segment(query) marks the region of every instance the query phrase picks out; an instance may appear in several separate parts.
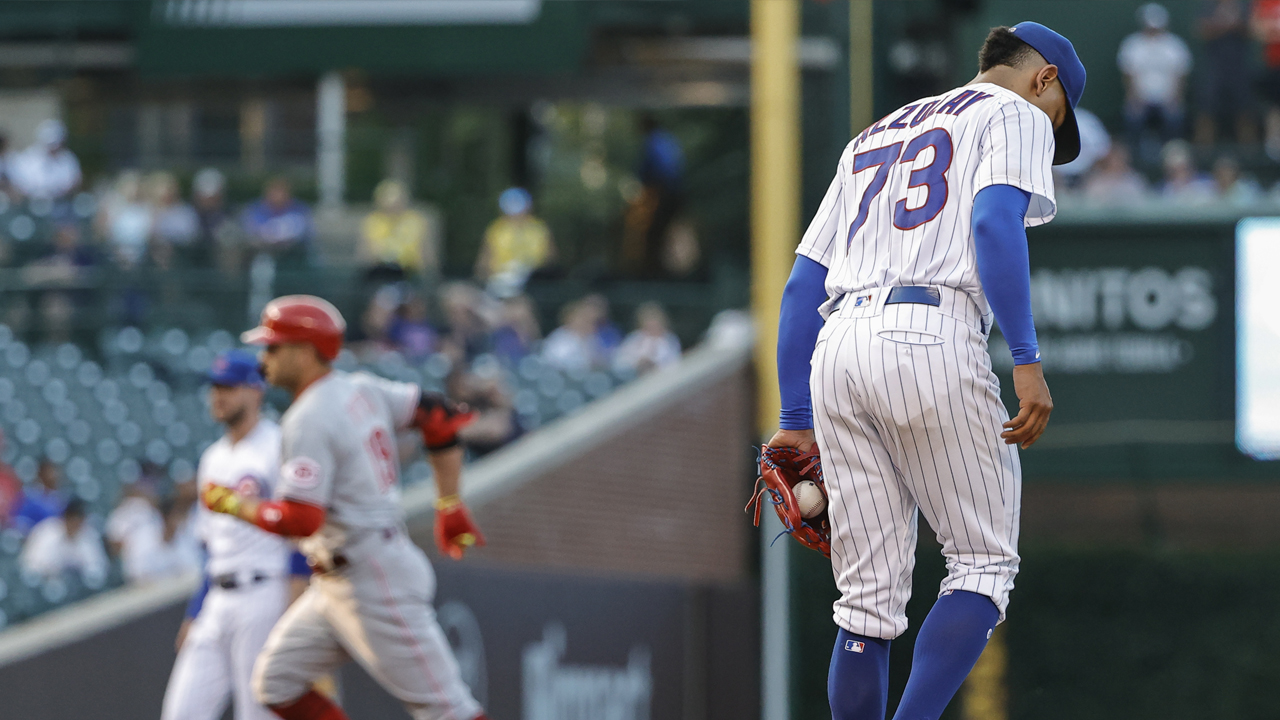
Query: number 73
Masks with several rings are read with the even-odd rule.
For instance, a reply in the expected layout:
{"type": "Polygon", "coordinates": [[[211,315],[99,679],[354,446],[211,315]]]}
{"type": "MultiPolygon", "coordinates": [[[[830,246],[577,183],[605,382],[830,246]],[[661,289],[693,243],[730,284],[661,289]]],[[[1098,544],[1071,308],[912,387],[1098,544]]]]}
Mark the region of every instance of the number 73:
{"type": "Polygon", "coordinates": [[[894,204],[893,226],[900,230],[911,230],[932,220],[941,212],[947,201],[949,190],[946,174],[950,167],[953,155],[953,144],[949,133],[940,127],[924,132],[907,143],[899,142],[855,155],[853,165],[853,175],[873,168],[877,170],[859,202],[858,214],[850,228],[846,244],[851,244],[853,238],[867,220],[872,202],[883,190],[894,164],[914,162],[926,148],[934,148],[934,157],[929,164],[910,172],[908,190],[919,187],[926,188],[925,201],[918,207],[908,209],[906,197],[900,199],[894,204]]]}

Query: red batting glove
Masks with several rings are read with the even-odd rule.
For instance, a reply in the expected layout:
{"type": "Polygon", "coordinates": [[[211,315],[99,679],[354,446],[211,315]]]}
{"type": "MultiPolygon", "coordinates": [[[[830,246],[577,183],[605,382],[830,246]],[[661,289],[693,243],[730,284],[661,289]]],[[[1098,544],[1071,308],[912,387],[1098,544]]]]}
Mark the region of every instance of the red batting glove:
{"type": "Polygon", "coordinates": [[[441,553],[457,560],[462,558],[465,550],[473,546],[485,546],[485,539],[466,507],[457,495],[451,495],[439,499],[436,504],[436,519],[434,529],[435,542],[441,553]]]}

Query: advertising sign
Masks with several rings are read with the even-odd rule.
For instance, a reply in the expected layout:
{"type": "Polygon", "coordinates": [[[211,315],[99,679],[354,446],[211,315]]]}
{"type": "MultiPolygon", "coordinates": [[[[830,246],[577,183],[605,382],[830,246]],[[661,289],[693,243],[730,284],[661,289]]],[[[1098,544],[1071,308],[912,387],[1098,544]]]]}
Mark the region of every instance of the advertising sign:
{"type": "MultiPolygon", "coordinates": [[[[1055,225],[1031,231],[1032,297],[1044,371],[1056,406],[1047,432],[1038,445],[1021,453],[1027,479],[1077,478],[1170,480],[1185,479],[1280,478],[1280,469],[1238,451],[1235,440],[1236,362],[1236,244],[1233,224],[1179,224],[1161,225],[1055,225]]],[[[1016,412],[1017,400],[1012,387],[1012,359],[998,329],[993,333],[988,347],[1010,412],[1016,412]]]]}

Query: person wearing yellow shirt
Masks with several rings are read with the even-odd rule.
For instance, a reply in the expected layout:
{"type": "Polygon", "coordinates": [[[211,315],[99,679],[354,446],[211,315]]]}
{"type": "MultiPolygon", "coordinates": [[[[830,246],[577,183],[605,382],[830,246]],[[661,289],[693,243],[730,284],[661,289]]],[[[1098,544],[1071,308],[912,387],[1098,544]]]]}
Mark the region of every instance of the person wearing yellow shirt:
{"type": "Polygon", "coordinates": [[[498,294],[507,295],[518,293],[533,272],[551,263],[555,256],[555,248],[547,225],[532,214],[532,197],[524,188],[509,188],[499,195],[499,206],[503,215],[492,222],[486,230],[481,250],[476,264],[475,273],[478,280],[505,291],[498,294]]]}
{"type": "Polygon", "coordinates": [[[375,209],[362,220],[360,255],[365,264],[379,268],[398,269],[408,276],[422,276],[437,273],[439,265],[438,249],[429,235],[428,221],[423,214],[409,207],[409,196],[404,184],[387,178],[376,186],[373,197],[375,209]]]}

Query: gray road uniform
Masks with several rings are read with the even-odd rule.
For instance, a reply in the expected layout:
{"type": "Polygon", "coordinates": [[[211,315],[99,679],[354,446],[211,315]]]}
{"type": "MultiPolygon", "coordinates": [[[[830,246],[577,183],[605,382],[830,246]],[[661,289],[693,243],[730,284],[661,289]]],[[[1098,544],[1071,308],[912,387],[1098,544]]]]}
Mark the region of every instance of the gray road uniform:
{"type": "Polygon", "coordinates": [[[399,503],[396,431],[410,426],[421,392],[416,385],[392,382],[364,374],[333,371],[304,390],[283,417],[282,468],[275,498],[314,504],[327,510],[324,527],[298,545],[320,571],[274,628],[254,668],[254,690],[265,705],[287,704],[305,693],[315,679],[353,658],[392,695],[403,702],[415,720],[472,720],[483,712],[465,684],[432,608],[436,579],[426,556],[408,538],[399,503]]]}

